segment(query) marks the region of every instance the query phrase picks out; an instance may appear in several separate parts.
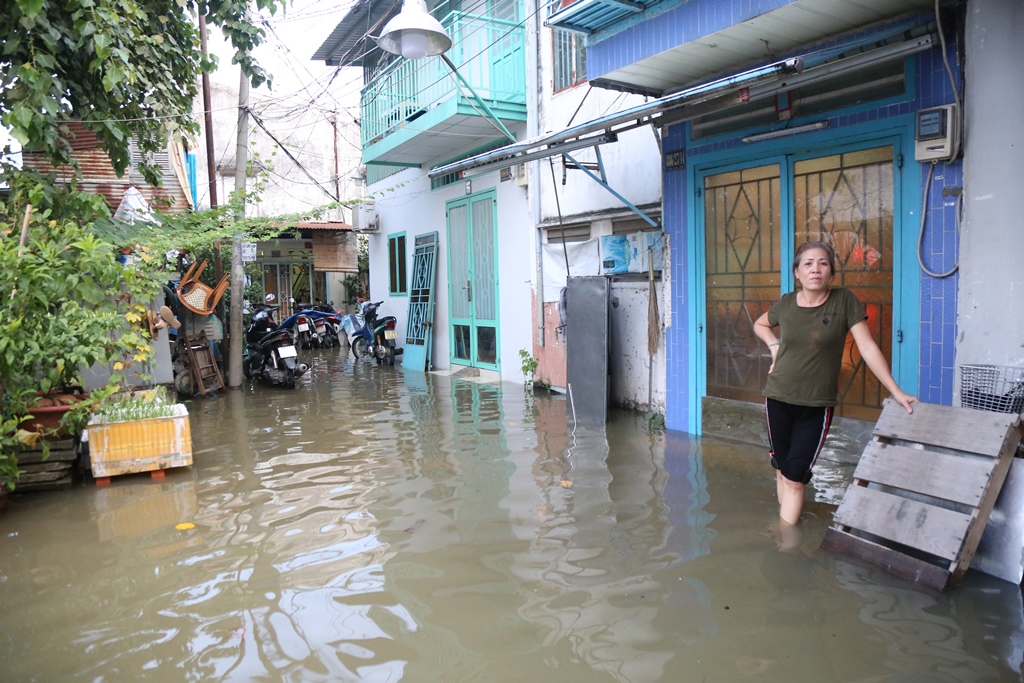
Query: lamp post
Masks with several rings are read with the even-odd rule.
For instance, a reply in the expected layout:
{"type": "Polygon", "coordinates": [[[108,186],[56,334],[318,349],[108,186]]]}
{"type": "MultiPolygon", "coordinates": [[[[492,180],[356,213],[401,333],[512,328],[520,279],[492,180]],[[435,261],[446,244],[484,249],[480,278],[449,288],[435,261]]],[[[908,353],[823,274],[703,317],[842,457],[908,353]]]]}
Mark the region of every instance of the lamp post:
{"type": "Polygon", "coordinates": [[[421,59],[427,56],[439,56],[445,63],[459,82],[469,90],[475,100],[484,110],[501,133],[513,142],[517,139],[507,129],[474,89],[462,76],[451,61],[445,54],[452,46],[452,41],[439,21],[428,12],[425,0],[404,0],[401,12],[387,23],[376,41],[384,51],[413,60],[421,59]]]}

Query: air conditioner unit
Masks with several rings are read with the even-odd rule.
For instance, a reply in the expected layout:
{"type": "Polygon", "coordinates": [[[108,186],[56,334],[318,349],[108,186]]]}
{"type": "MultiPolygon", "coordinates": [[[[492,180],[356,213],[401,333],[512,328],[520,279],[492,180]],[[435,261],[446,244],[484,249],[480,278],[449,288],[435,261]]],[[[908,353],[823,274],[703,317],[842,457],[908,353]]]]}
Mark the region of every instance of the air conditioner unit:
{"type": "Polygon", "coordinates": [[[375,233],[380,231],[380,221],[375,209],[375,203],[373,198],[369,198],[361,203],[353,206],[353,227],[356,232],[365,233],[375,233]]]}
{"type": "Polygon", "coordinates": [[[529,183],[527,163],[521,163],[512,167],[513,171],[513,175],[516,179],[517,185],[520,187],[527,187],[529,183]]]}

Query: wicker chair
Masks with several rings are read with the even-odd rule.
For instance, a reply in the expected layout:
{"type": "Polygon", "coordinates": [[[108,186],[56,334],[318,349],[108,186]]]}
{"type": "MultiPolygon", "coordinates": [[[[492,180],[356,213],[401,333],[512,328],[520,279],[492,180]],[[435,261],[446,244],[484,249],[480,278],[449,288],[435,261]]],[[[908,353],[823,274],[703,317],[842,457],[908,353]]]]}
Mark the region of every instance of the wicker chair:
{"type": "Polygon", "coordinates": [[[200,265],[193,263],[182,278],[176,290],[178,298],[184,306],[193,312],[200,315],[211,315],[230,284],[228,275],[224,275],[214,289],[198,280],[207,264],[205,259],[200,265]]]}

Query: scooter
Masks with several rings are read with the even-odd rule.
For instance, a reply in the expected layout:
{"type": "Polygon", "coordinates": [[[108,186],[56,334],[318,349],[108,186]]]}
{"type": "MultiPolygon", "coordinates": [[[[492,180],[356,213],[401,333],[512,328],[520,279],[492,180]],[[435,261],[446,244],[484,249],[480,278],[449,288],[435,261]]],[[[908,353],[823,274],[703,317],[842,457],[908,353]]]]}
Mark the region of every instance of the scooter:
{"type": "Polygon", "coordinates": [[[297,345],[303,349],[310,349],[321,345],[319,336],[314,321],[308,316],[300,312],[301,313],[295,315],[293,324],[287,325],[283,321],[281,326],[287,328],[294,328],[297,345]]]}
{"type": "Polygon", "coordinates": [[[290,330],[279,326],[274,322],[272,311],[275,306],[268,304],[257,305],[245,333],[246,347],[243,353],[243,373],[246,378],[257,378],[291,389],[295,388],[295,381],[309,369],[305,363],[297,363],[297,353],[290,330]]]}
{"type": "Polygon", "coordinates": [[[339,344],[338,331],[342,320],[333,310],[329,313],[318,309],[304,309],[283,320],[280,327],[294,330],[296,337],[303,349],[318,347],[330,348],[339,344]]]}
{"type": "Polygon", "coordinates": [[[397,341],[398,336],[396,327],[397,319],[393,316],[387,316],[377,319],[377,309],[384,302],[364,302],[362,306],[363,326],[355,331],[351,336],[350,340],[353,356],[357,359],[364,357],[373,357],[378,364],[385,363],[390,366],[394,365],[395,357],[402,354],[403,349],[397,347],[397,341]]]}

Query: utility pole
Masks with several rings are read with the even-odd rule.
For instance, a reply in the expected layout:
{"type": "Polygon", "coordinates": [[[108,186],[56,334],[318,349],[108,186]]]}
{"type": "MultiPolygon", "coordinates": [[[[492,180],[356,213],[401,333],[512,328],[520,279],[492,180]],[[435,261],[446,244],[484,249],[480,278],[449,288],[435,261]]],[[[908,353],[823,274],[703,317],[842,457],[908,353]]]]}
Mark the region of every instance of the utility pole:
{"type": "MultiPolygon", "coordinates": [[[[211,208],[216,208],[219,204],[218,200],[212,114],[212,99],[209,73],[205,71],[202,75],[202,88],[204,107],[204,114],[205,136],[210,204],[211,208]]],[[[220,240],[213,244],[215,274],[214,281],[219,282],[223,274],[223,266],[220,240]]],[[[202,53],[205,59],[208,53],[207,44],[207,28],[205,15],[199,14],[199,28],[202,53]]],[[[222,299],[218,304],[216,310],[217,315],[223,319],[224,305],[222,299]]]]}
{"type": "MultiPolygon", "coordinates": [[[[333,116],[331,120],[333,131],[334,174],[335,201],[340,201],[340,186],[339,165],[338,142],[337,113],[332,111],[333,116]]],[[[337,208],[337,214],[340,220],[344,220],[344,215],[340,206],[337,208]]]]}
{"type": "MultiPolygon", "coordinates": [[[[216,208],[218,203],[213,132],[211,91],[209,73],[205,72],[202,75],[202,87],[204,108],[205,137],[207,157],[210,203],[212,208],[216,208]]],[[[207,54],[207,28],[205,16],[200,13],[199,20],[199,27],[202,53],[205,58],[207,54]]]]}
{"type": "MultiPolygon", "coordinates": [[[[242,385],[242,348],[243,344],[242,317],[244,278],[240,235],[236,232],[233,243],[230,282],[231,302],[229,324],[230,341],[228,363],[228,386],[233,388],[242,385]]],[[[242,70],[240,79],[235,167],[235,191],[240,195],[241,205],[235,220],[245,219],[245,204],[244,197],[246,189],[248,132],[249,88],[250,84],[248,75],[242,70]]]]}

